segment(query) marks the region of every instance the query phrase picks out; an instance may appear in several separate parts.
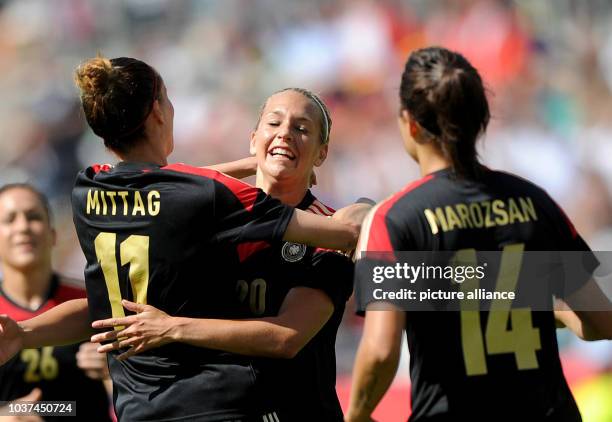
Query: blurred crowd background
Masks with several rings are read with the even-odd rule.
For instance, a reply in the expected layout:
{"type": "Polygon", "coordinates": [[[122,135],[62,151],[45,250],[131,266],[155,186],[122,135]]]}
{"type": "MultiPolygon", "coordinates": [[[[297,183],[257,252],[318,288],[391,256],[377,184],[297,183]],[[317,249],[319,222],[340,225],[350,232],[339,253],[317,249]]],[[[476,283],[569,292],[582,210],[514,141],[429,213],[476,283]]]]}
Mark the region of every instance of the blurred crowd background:
{"type": "MultiPolygon", "coordinates": [[[[490,166],[518,173],[543,186],[561,204],[594,250],[612,250],[612,5],[609,0],[320,0],[298,1],[266,0],[0,0],[0,182],[31,181],[51,197],[60,236],[56,252],[56,267],[65,274],[82,278],[83,257],[76,241],[69,208],[69,196],[76,171],[95,162],[115,162],[84,123],[71,75],[76,65],[99,52],[108,57],[133,56],[151,63],[163,76],[175,108],[175,150],[170,161],[203,166],[248,155],[248,141],[262,101],[276,90],[290,86],[304,87],[321,94],[331,110],[333,120],[330,155],[319,171],[315,195],[332,206],[341,207],[364,195],[379,201],[419,176],[417,167],[403,151],[396,122],[400,76],[410,50],[433,44],[460,51],[479,69],[489,89],[493,118],[480,150],[483,161],[490,166]]],[[[584,344],[560,332],[564,363],[572,387],[583,403],[595,397],[593,391],[607,391],[604,407],[612,407],[612,350],[608,344],[584,344]]],[[[338,370],[342,380],[349,375],[360,331],[360,321],[352,316],[350,306],[338,343],[338,370]]],[[[593,405],[586,420],[612,421],[611,413],[596,415],[593,405]]],[[[398,383],[407,382],[408,369],[400,369],[398,383]]]]}

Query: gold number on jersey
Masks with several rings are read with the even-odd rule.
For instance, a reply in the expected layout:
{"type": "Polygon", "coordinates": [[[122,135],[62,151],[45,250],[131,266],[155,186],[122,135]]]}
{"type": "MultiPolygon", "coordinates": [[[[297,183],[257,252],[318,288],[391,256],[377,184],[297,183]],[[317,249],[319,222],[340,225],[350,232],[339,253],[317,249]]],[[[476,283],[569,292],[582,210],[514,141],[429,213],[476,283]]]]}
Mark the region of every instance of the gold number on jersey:
{"type": "Polygon", "coordinates": [[[248,298],[248,303],[250,311],[257,316],[263,315],[266,307],[266,293],[267,285],[265,280],[261,278],[257,278],[249,283],[244,280],[238,280],[236,287],[239,302],[244,303],[248,298]]]}
{"type": "MultiPolygon", "coordinates": [[[[533,327],[531,310],[529,308],[511,309],[511,300],[498,300],[493,302],[489,312],[485,334],[483,342],[480,314],[477,300],[464,300],[461,304],[461,334],[464,359],[467,375],[482,375],[487,374],[486,354],[492,355],[497,354],[514,353],[518,370],[534,369],[538,368],[536,351],[541,349],[540,330],[533,327]],[[512,328],[508,329],[508,318],[512,328]]],[[[496,291],[515,291],[521,267],[524,244],[514,244],[505,246],[502,255],[500,268],[496,284],[496,291]]],[[[464,262],[477,263],[475,248],[457,251],[456,259],[464,262]]],[[[464,282],[461,289],[465,292],[472,291],[478,287],[478,280],[474,278],[464,282]]]]}
{"type": "MultiPolygon", "coordinates": [[[[149,278],[149,236],[131,235],[119,244],[119,250],[121,267],[129,264],[129,278],[135,303],[147,304],[147,293],[149,278]]],[[[121,302],[121,294],[119,282],[118,267],[116,257],[116,233],[102,232],[94,239],[95,252],[102,269],[107,289],[113,318],[126,316],[121,302]]],[[[115,327],[116,330],[123,327],[115,327]]]]}
{"type": "Polygon", "coordinates": [[[24,381],[31,383],[38,382],[42,379],[47,380],[51,380],[57,377],[59,369],[59,366],[57,361],[53,355],[53,347],[48,346],[40,349],[24,349],[21,353],[20,358],[27,366],[24,376],[24,381]]]}

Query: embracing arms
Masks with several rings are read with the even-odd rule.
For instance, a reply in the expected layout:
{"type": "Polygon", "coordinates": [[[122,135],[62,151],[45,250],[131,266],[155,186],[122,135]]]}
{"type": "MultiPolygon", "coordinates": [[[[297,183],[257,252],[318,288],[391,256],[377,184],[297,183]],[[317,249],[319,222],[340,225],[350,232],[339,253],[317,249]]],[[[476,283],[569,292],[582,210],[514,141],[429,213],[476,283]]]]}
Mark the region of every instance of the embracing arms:
{"type": "Polygon", "coordinates": [[[123,318],[114,318],[93,322],[94,328],[108,328],[118,326],[126,326],[122,331],[110,331],[92,336],[92,342],[113,342],[102,346],[97,350],[104,352],[132,347],[118,357],[124,359],[147,350],[172,342],[180,342],[200,347],[222,350],[238,354],[279,358],[292,358],[310,341],[327,321],[333,312],[332,300],[321,290],[304,287],[297,287],[290,290],[281,307],[278,316],[241,320],[204,319],[172,317],[152,306],[123,301],[124,308],[139,313],[123,318]]]}
{"type": "Polygon", "coordinates": [[[94,332],[89,324],[89,320],[87,299],[75,299],[63,303],[34,318],[18,323],[6,315],[0,315],[0,364],[3,364],[23,348],[32,348],[63,345],[75,343],[86,339],[94,332]]]}

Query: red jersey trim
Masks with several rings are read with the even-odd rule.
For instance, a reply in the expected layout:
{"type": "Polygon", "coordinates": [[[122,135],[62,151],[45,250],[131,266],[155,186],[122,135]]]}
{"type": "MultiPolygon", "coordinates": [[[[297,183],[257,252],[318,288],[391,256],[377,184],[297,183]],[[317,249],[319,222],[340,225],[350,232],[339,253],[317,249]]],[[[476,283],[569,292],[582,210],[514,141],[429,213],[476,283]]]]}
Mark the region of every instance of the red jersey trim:
{"type": "Polygon", "coordinates": [[[366,251],[376,251],[381,252],[394,250],[390,237],[387,225],[385,220],[389,211],[398,200],[411,191],[436,177],[432,174],[411,183],[404,188],[381,203],[373,215],[371,225],[368,231],[368,237],[366,247],[366,251]]]}
{"type": "MultiPolygon", "coordinates": [[[[324,204],[316,198],[305,211],[318,215],[327,216],[331,216],[335,213],[335,209],[332,208],[324,204]]],[[[314,254],[321,253],[329,253],[329,252],[333,253],[342,254],[342,251],[324,248],[318,248],[318,247],[314,249],[314,254]]]]}
{"type": "Polygon", "coordinates": [[[74,286],[64,284],[60,284],[57,293],[53,298],[61,303],[70,300],[77,299],[86,298],[86,291],[82,288],[74,286]]]}
{"type": "Polygon", "coordinates": [[[179,163],[175,163],[161,168],[163,170],[170,170],[182,173],[205,177],[212,179],[222,184],[231,190],[234,195],[239,199],[247,211],[251,211],[253,207],[260,190],[239,180],[224,174],[215,170],[199,167],[195,167],[179,163]]]}
{"type": "Polygon", "coordinates": [[[253,242],[248,242],[239,244],[236,249],[238,254],[240,263],[245,261],[252,255],[261,250],[263,250],[271,246],[269,242],[263,241],[255,241],[253,242]]]}
{"type": "Polygon", "coordinates": [[[37,316],[54,307],[68,300],[84,298],[86,297],[86,293],[83,289],[59,283],[56,287],[52,295],[45,300],[38,309],[27,309],[15,303],[1,292],[0,293],[0,314],[5,314],[17,321],[22,321],[37,316]]]}
{"type": "Polygon", "coordinates": [[[323,248],[315,248],[313,254],[324,253],[334,253],[340,255],[344,255],[343,251],[331,249],[323,248]]]}
{"type": "Polygon", "coordinates": [[[336,211],[332,209],[324,205],[324,204],[317,200],[316,200],[309,206],[308,210],[312,211],[317,214],[327,216],[331,216],[336,211]]]}
{"type": "Polygon", "coordinates": [[[112,168],[112,166],[108,164],[95,164],[91,166],[91,167],[96,175],[97,174],[101,171],[106,172],[110,171],[112,168]]]}

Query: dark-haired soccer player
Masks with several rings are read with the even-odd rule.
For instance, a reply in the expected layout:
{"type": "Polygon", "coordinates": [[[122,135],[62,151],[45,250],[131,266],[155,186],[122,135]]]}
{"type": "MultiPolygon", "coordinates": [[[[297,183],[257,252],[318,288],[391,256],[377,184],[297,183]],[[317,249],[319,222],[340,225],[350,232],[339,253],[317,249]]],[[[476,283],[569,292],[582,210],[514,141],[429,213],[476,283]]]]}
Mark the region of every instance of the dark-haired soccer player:
{"type": "MultiPolygon", "coordinates": [[[[503,251],[507,253],[540,250],[589,251],[588,247],[555,203],[543,190],[523,179],[483,167],[477,160],[476,139],[487,127],[489,110],[484,88],[477,70],[461,55],[441,48],[426,48],[412,53],[407,61],[400,88],[401,111],[399,123],[406,150],[419,164],[423,178],[411,184],[376,207],[364,223],[359,250],[365,252],[424,251],[503,251]]],[[[558,353],[553,312],[532,312],[528,309],[508,312],[404,312],[396,310],[372,310],[366,311],[364,332],[356,359],[348,421],[366,421],[392,380],[398,363],[402,333],[405,328],[411,359],[412,398],[411,421],[503,420],[580,421],[580,415],[563,375],[558,353]]],[[[601,337],[612,338],[610,312],[575,312],[582,325],[601,337]]],[[[588,299],[598,303],[595,309],[603,309],[607,301],[592,280],[566,297],[570,306],[576,306],[588,299]]],[[[356,283],[371,283],[370,259],[367,254],[356,266],[356,283]]]]}
{"type": "MultiPolygon", "coordinates": [[[[273,358],[256,360],[255,369],[262,382],[262,394],[275,399],[277,411],[269,416],[271,421],[342,421],[343,416],[335,389],[336,374],[335,347],[336,334],[345,308],[345,304],[352,291],[353,264],[347,257],[334,251],[313,249],[302,244],[287,242],[259,242],[238,245],[241,267],[236,289],[237,299],[243,305],[245,320],[234,321],[169,317],[149,306],[126,304],[128,309],[139,312],[134,316],[93,323],[98,327],[131,326],[125,330],[93,336],[95,341],[116,340],[117,336],[125,339],[105,346],[100,350],[112,350],[126,346],[133,346],[123,354],[127,357],[171,340],[247,355],[273,358]]],[[[251,139],[251,153],[257,157],[257,186],[283,202],[316,214],[331,216],[334,211],[316,199],[309,189],[313,168],[322,164],[327,154],[331,119],[322,99],[306,90],[291,87],[276,93],[266,100],[251,139]]]]}
{"type": "MultiPolygon", "coordinates": [[[[29,319],[66,301],[85,297],[85,291],[53,271],[51,259],[52,249],[55,242],[55,231],[48,202],[45,196],[29,184],[10,184],[0,187],[0,268],[2,275],[0,282],[0,314],[5,314],[18,321],[29,319]]],[[[76,401],[75,409],[82,418],[93,421],[110,421],[110,403],[101,379],[105,371],[100,370],[90,378],[78,364],[77,357],[81,344],[54,347],[26,348],[0,368],[0,401],[8,402],[18,399],[30,401],[76,401]]],[[[94,363],[100,368],[106,367],[106,358],[100,354],[94,363]]],[[[49,416],[45,420],[55,420],[58,418],[49,416]]]]}
{"type": "MultiPolygon", "coordinates": [[[[124,316],[121,299],[132,299],[139,303],[150,303],[173,314],[183,316],[228,318],[239,314],[234,292],[238,255],[230,244],[258,240],[276,241],[282,239],[340,249],[352,248],[357,238],[357,224],[348,224],[303,212],[282,204],[257,189],[214,171],[166,163],[173,148],[173,108],[160,75],[146,63],[132,58],[109,59],[98,57],[82,64],[75,72],[88,125],[121,160],[117,166],[93,166],[78,174],[72,197],[74,219],[80,243],[87,260],[85,272],[90,314],[93,319],[124,316]]],[[[211,350],[204,351],[185,345],[170,345],[123,362],[111,355],[110,368],[118,417],[133,420],[161,420],[173,418],[213,421],[261,419],[261,415],[272,410],[267,402],[253,399],[257,390],[250,359],[211,350]]],[[[48,333],[65,315],[57,311],[24,322],[20,331],[11,320],[0,318],[4,338],[12,340],[0,343],[0,359],[5,360],[19,344],[48,333]]],[[[54,341],[72,340],[91,333],[87,327],[80,326],[65,333],[55,333],[54,341]]],[[[82,316],[82,309],[75,307],[73,315],[82,316]]]]}

